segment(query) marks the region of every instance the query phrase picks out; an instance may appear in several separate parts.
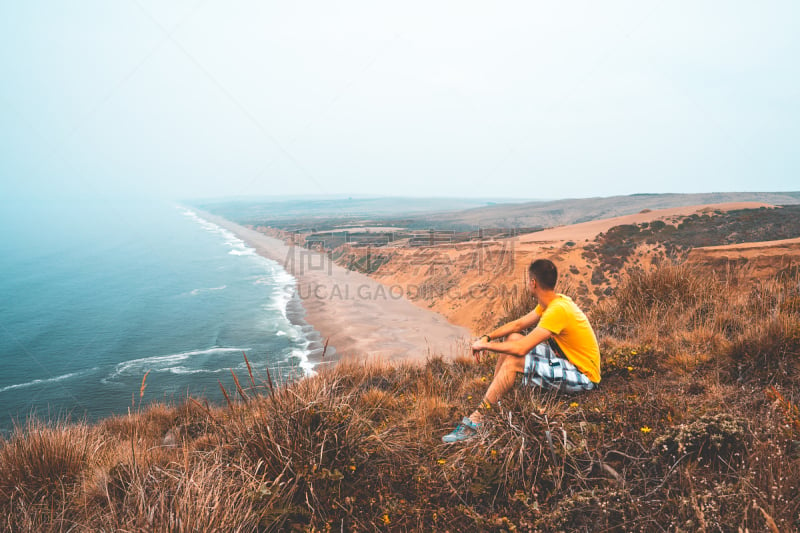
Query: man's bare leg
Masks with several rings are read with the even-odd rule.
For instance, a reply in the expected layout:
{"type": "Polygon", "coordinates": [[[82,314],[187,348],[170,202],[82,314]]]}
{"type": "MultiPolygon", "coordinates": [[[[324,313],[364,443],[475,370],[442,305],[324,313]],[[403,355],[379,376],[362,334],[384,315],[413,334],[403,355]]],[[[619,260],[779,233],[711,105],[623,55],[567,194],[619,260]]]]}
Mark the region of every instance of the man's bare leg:
{"type": "MultiPolygon", "coordinates": [[[[518,373],[524,372],[524,367],[525,357],[516,356],[499,353],[493,379],[483,399],[483,406],[493,406],[513,387],[518,373]]],[[[478,423],[482,421],[483,415],[479,410],[475,410],[469,417],[473,422],[478,423]]],[[[517,333],[511,333],[506,340],[515,340],[523,337],[517,333]]]]}

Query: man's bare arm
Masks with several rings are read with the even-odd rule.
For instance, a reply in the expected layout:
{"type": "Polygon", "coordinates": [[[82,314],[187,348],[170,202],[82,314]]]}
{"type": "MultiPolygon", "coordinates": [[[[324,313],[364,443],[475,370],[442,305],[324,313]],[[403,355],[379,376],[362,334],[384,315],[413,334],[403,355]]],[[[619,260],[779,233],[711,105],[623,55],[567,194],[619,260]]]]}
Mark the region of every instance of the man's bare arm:
{"type": "Polygon", "coordinates": [[[504,337],[512,333],[516,333],[521,332],[526,329],[532,327],[538,323],[541,316],[533,310],[519,319],[509,322],[486,334],[489,336],[490,340],[504,337]]]}
{"type": "Polygon", "coordinates": [[[537,345],[547,340],[552,336],[552,332],[542,327],[536,327],[533,331],[524,337],[512,341],[496,342],[486,342],[482,339],[473,344],[472,349],[476,353],[485,350],[489,350],[519,357],[524,356],[537,345]]]}

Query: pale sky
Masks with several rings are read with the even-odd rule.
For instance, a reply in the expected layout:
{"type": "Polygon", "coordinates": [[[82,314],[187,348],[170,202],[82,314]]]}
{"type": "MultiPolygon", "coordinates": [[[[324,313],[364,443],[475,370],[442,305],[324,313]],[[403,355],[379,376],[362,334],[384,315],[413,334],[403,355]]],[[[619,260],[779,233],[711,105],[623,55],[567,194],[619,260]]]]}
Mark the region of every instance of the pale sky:
{"type": "Polygon", "coordinates": [[[0,3],[0,193],[3,198],[34,195],[144,194],[178,198],[243,195],[328,194],[550,198],[603,196],[649,192],[770,191],[800,190],[800,1],[636,1],[402,2],[194,0],[34,0],[0,3]]]}

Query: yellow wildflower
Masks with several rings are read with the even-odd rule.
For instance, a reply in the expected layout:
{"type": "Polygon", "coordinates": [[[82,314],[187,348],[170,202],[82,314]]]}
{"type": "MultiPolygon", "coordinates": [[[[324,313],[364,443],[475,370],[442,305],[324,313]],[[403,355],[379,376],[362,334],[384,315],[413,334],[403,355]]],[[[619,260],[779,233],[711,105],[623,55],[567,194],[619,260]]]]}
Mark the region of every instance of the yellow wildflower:
{"type": "Polygon", "coordinates": [[[470,394],[467,398],[468,400],[472,400],[473,398],[472,394],[471,396],[470,394]]]}
{"type": "Polygon", "coordinates": [[[488,381],[487,380],[487,379],[484,375],[482,378],[481,376],[481,381],[484,382],[488,381]]]}
{"type": "Polygon", "coordinates": [[[497,451],[494,449],[492,449],[491,452],[490,451],[492,457],[496,457],[497,455],[497,451]]]}
{"type": "Polygon", "coordinates": [[[354,465],[350,465],[349,467],[351,471],[355,471],[356,470],[356,466],[354,465]]]}
{"type": "Polygon", "coordinates": [[[385,525],[391,524],[390,523],[391,521],[388,514],[384,514],[382,517],[382,520],[385,525]]]}
{"type": "Polygon", "coordinates": [[[640,431],[645,434],[646,434],[652,431],[652,429],[651,428],[647,426],[644,426],[640,428],[640,431]]]}
{"type": "Polygon", "coordinates": [[[627,369],[630,373],[631,372],[633,371],[633,367],[632,366],[628,366],[627,369]]]}
{"type": "Polygon", "coordinates": [[[637,355],[638,352],[635,350],[631,350],[631,355],[637,355]]]}
{"type": "Polygon", "coordinates": [[[569,404],[569,407],[573,408],[577,408],[579,405],[579,403],[574,401],[569,404]]]}
{"type": "Polygon", "coordinates": [[[442,465],[446,463],[446,460],[444,459],[438,459],[437,462],[438,464],[442,465]]]}

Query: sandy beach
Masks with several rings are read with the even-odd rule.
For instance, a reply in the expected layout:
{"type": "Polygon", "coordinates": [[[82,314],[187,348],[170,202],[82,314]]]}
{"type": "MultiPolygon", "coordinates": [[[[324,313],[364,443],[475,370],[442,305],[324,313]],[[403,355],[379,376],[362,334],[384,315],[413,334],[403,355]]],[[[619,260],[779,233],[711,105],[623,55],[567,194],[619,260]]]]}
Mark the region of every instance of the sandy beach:
{"type": "Polygon", "coordinates": [[[449,357],[467,353],[467,344],[470,337],[467,329],[451,324],[441,314],[418,307],[404,297],[401,288],[384,285],[360,273],[348,270],[334,263],[324,254],[288,245],[281,241],[209,213],[198,211],[198,215],[232,232],[251,246],[261,255],[278,262],[297,280],[297,290],[306,313],[305,318],[330,343],[325,359],[379,359],[385,361],[423,361],[433,353],[449,357]]]}

